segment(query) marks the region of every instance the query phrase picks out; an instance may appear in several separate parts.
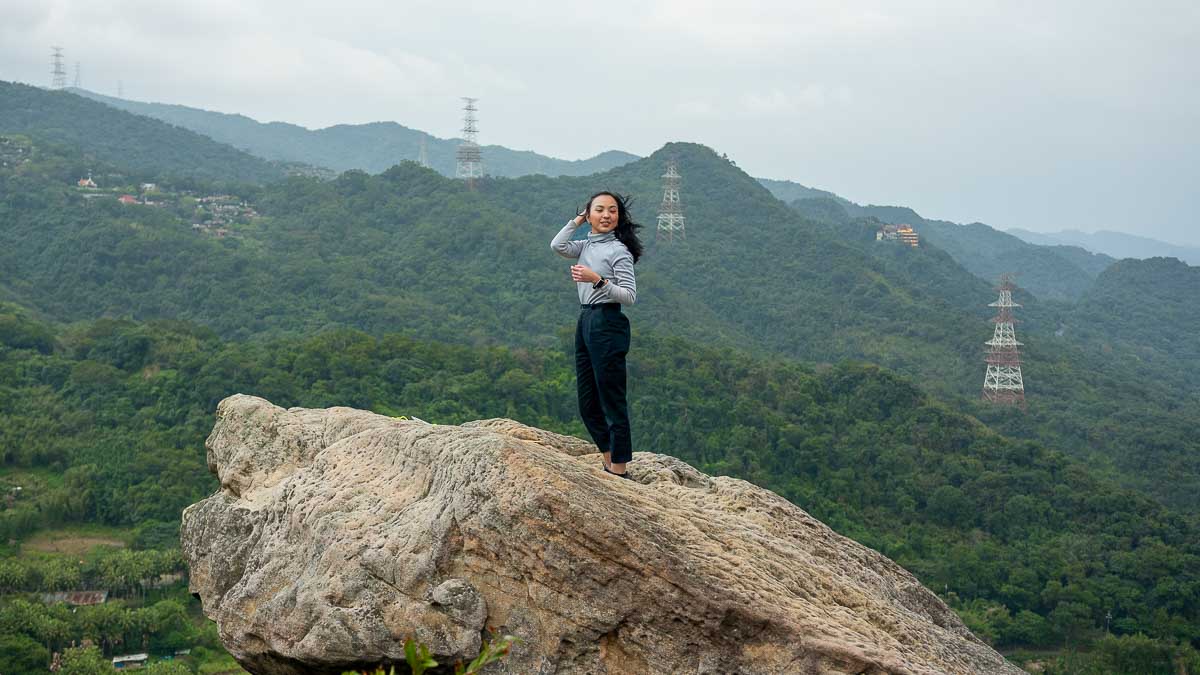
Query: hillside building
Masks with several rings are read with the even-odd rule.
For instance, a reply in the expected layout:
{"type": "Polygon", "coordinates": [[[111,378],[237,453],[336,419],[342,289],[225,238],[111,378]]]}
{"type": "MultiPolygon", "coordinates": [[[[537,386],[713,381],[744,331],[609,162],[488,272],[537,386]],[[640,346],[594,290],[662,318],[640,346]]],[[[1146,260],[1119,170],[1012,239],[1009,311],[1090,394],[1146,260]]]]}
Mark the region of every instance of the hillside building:
{"type": "Polygon", "coordinates": [[[100,591],[69,591],[46,593],[42,593],[42,599],[44,603],[49,604],[64,603],[74,606],[87,606],[104,604],[107,598],[108,590],[102,590],[100,591]]]}
{"type": "Polygon", "coordinates": [[[911,225],[905,224],[888,224],[881,225],[876,234],[876,241],[898,241],[904,244],[915,248],[919,246],[919,235],[911,225]]]}
{"type": "Polygon", "coordinates": [[[113,657],[112,660],[113,667],[118,670],[141,668],[147,664],[149,657],[148,653],[139,653],[135,654],[123,655],[113,657]]]}

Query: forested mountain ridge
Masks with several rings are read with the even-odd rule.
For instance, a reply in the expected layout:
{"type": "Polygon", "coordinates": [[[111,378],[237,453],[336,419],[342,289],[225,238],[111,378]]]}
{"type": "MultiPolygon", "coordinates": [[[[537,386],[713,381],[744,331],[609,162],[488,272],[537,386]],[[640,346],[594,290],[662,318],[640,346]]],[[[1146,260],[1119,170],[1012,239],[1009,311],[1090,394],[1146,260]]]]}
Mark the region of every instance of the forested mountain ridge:
{"type": "MultiPolygon", "coordinates": [[[[1193,374],[1200,372],[1200,299],[1200,267],[1192,266],[1175,258],[1124,259],[1105,270],[1080,301],[1069,324],[1063,330],[1078,333],[1080,338],[1096,345],[1099,351],[1118,343],[1148,366],[1147,375],[1169,368],[1193,374]]],[[[1191,391],[1200,395],[1200,385],[1193,383],[1191,391]]]]}
{"type": "MultiPolygon", "coordinates": [[[[37,203],[10,203],[9,266],[4,281],[43,295],[30,301],[64,320],[127,311],[136,317],[173,316],[196,319],[229,336],[310,330],[314,321],[344,322],[375,331],[407,324],[430,306],[451,308],[436,338],[470,333],[455,317],[477,313],[469,322],[511,332],[495,336],[519,342],[552,332],[570,310],[573,294],[564,262],[549,251],[548,240],[597,186],[608,185],[635,194],[638,205],[657,201],[663,150],[654,157],[595,177],[498,179],[482,181],[478,193],[409,163],[375,176],[350,171],[331,183],[296,177],[255,195],[261,218],[234,226],[234,236],[224,240],[198,238],[169,211],[104,203],[87,205],[69,188],[69,168],[54,175],[63,185],[39,195],[37,203]],[[280,307],[250,312],[242,293],[216,293],[222,286],[241,283],[236,274],[247,274],[256,297],[280,307]],[[527,326],[507,325],[492,293],[526,318],[527,326]],[[302,289],[355,300],[332,309],[323,298],[295,294],[302,289]],[[491,289],[485,280],[500,271],[520,282],[491,289]],[[14,217],[17,210],[37,211],[51,221],[14,217]],[[194,283],[208,290],[192,294],[178,289],[194,283]],[[133,218],[143,227],[135,230],[122,222],[133,218]],[[257,314],[258,325],[245,323],[246,314],[257,314]],[[116,264],[111,272],[88,274],[116,264]]],[[[655,245],[652,229],[642,230],[648,253],[638,272],[648,277],[646,300],[633,310],[652,314],[652,322],[682,322],[680,329],[722,332],[741,339],[749,329],[757,334],[747,347],[783,349],[820,361],[852,356],[887,358],[873,339],[858,340],[861,349],[828,339],[834,329],[848,336],[885,320],[911,322],[913,310],[944,320],[941,306],[927,308],[908,291],[889,285],[870,260],[776,202],[743,173],[700,146],[678,146],[695,158],[695,213],[689,239],[670,252],[655,245]],[[811,301],[832,294],[831,285],[854,291],[883,316],[871,316],[811,301]],[[788,303],[827,320],[797,321],[795,314],[777,309],[788,303]],[[691,291],[697,273],[708,275],[711,295],[691,291]],[[772,330],[774,323],[792,324],[805,335],[772,330]],[[754,288],[769,288],[778,299],[752,294],[754,288]],[[791,247],[792,255],[775,260],[774,252],[791,247]],[[793,281],[778,283],[791,270],[797,275],[793,281]]]]}
{"type": "MultiPolygon", "coordinates": [[[[268,160],[295,161],[340,172],[355,169],[378,173],[405,160],[417,161],[423,141],[431,168],[446,176],[455,176],[456,151],[462,139],[444,139],[392,122],[379,122],[352,125],[342,124],[314,130],[283,122],[262,123],[242,115],[221,113],[174,104],[146,103],[110,97],[81,89],[70,89],[74,93],[125,111],[158,119],[190,130],[268,160]]],[[[563,160],[528,151],[513,150],[499,145],[485,145],[481,147],[486,174],[498,176],[517,176],[529,174],[562,175],[586,175],[603,171],[637,159],[636,155],[614,150],[583,160],[563,160]]]]}
{"type": "MultiPolygon", "coordinates": [[[[71,92],[130,112],[166,121],[270,160],[287,160],[339,171],[361,169],[376,174],[403,160],[416,160],[424,140],[432,168],[444,176],[455,175],[455,152],[460,139],[443,139],[391,122],[333,126],[315,131],[282,122],[261,123],[244,116],[219,113],[178,105],[129,101],[74,88],[71,92]]],[[[1076,247],[1038,247],[978,223],[961,226],[943,221],[927,221],[909,209],[898,207],[860,206],[827,191],[812,189],[789,181],[757,180],[786,202],[798,199],[827,198],[840,202],[851,216],[873,215],[885,222],[908,222],[919,226],[924,237],[945,249],[973,273],[988,281],[1007,271],[1018,271],[1022,285],[1041,298],[1077,299],[1102,268],[1113,261],[1106,256],[1094,255],[1076,247]]],[[[483,147],[488,174],[512,177],[530,174],[581,176],[597,173],[638,159],[635,155],[612,150],[587,160],[567,161],[493,145],[483,147]]]]}
{"type": "Polygon", "coordinates": [[[264,182],[281,179],[284,174],[283,168],[204,136],[154,119],[124,112],[64,91],[49,91],[22,84],[0,81],[0,134],[21,134],[45,141],[70,146],[101,163],[116,165],[133,177],[149,181],[167,178],[201,180],[211,182],[264,182]]]}
{"type": "MultiPolygon", "coordinates": [[[[648,223],[642,204],[657,204],[665,156],[674,155],[689,176],[688,237],[669,246],[654,241],[652,228],[642,230],[648,253],[639,266],[639,303],[629,310],[635,325],[743,350],[822,362],[861,357],[919,378],[926,389],[975,407],[982,376],[982,342],[990,337],[990,285],[970,275],[935,247],[913,250],[846,240],[846,233],[805,219],[707,147],[672,143],[651,157],[594,177],[492,179],[481,181],[477,192],[408,162],[377,176],[351,171],[331,182],[299,177],[249,193],[261,216],[230,225],[231,236],[221,239],[198,235],[175,210],[104,202],[86,204],[73,189],[70,168],[2,175],[13,196],[0,205],[0,283],[50,317],[70,321],[104,316],[185,319],[203,324],[232,339],[307,333],[337,325],[459,343],[549,346],[571,331],[576,298],[565,261],[549,251],[549,239],[595,189],[610,187],[635,195],[634,213],[648,223]]],[[[1086,354],[1071,339],[1053,336],[1062,317],[1021,292],[1031,412],[1017,416],[981,408],[974,412],[1016,437],[1036,438],[1120,472],[1122,480],[1170,501],[1194,506],[1200,483],[1200,453],[1187,430],[1194,400],[1178,397],[1176,378],[1130,378],[1129,367],[1086,354]],[[1136,411],[1132,420],[1108,431],[1108,419],[1136,411]],[[1161,442],[1141,450],[1151,425],[1161,442]],[[1157,459],[1154,471],[1140,471],[1147,456],[1157,459]]]]}

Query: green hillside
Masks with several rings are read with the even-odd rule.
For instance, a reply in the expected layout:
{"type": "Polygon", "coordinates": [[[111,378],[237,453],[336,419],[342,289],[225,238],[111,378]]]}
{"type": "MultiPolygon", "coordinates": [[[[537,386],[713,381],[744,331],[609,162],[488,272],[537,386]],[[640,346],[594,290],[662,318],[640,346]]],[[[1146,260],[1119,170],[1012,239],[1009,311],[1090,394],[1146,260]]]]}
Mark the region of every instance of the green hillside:
{"type": "Polygon", "coordinates": [[[923,339],[922,330],[966,335],[978,329],[971,314],[949,311],[930,293],[893,285],[870,257],[847,246],[773,199],[750,178],[706,148],[676,144],[646,159],[595,177],[495,179],[482,182],[478,193],[408,162],[377,176],[350,171],[331,183],[295,177],[256,194],[259,218],[237,226],[227,239],[200,238],[170,210],[85,202],[69,187],[44,189],[35,205],[7,205],[3,280],[41,309],[64,320],[112,315],[183,318],[201,322],[230,337],[308,331],[328,324],[353,325],[373,332],[400,329],[436,339],[541,342],[573,314],[574,293],[567,277],[567,263],[549,251],[549,239],[599,185],[633,192],[639,205],[655,201],[664,152],[679,153],[688,172],[694,213],[688,240],[670,250],[655,245],[652,230],[644,231],[649,251],[639,270],[647,289],[636,311],[651,324],[672,325],[678,332],[743,343],[750,349],[777,351],[821,362],[856,356],[886,363],[925,349],[949,367],[965,365],[954,349],[974,359],[978,340],[964,337],[958,346],[923,339]],[[890,327],[895,335],[881,342],[880,331],[890,327]],[[504,319],[513,313],[524,317],[518,324],[504,319]],[[514,282],[496,283],[497,273],[514,282]]]}
{"type": "MultiPolygon", "coordinates": [[[[655,243],[652,230],[643,230],[648,252],[639,266],[639,304],[630,311],[639,326],[760,355],[777,355],[821,363],[851,358],[868,360],[916,377],[928,391],[975,406],[982,380],[982,344],[991,334],[987,304],[995,297],[988,284],[969,274],[936,247],[901,249],[877,246],[869,230],[853,232],[804,219],[731,164],[703,146],[672,143],[653,156],[595,177],[490,179],[475,191],[408,162],[376,176],[350,171],[332,182],[296,177],[248,194],[260,215],[229,225],[230,236],[218,238],[194,231],[184,198],[171,209],[85,200],[66,176],[46,170],[0,174],[0,190],[12,196],[0,204],[0,284],[24,302],[61,321],[115,317],[192,320],[233,339],[306,334],[335,325],[463,344],[550,347],[559,331],[570,330],[576,301],[565,262],[549,250],[548,241],[588,194],[603,186],[633,193],[644,222],[650,222],[641,205],[656,203],[664,156],[675,155],[687,180],[688,238],[669,247],[655,243]]],[[[1031,412],[1025,415],[982,409],[976,412],[1007,434],[1036,440],[1088,459],[1127,483],[1174,504],[1200,507],[1200,440],[1187,433],[1197,403],[1176,371],[1157,377],[1134,377],[1131,368],[1088,351],[1088,344],[1054,334],[1070,311],[1019,293],[1031,412]],[[1149,413],[1109,431],[1114,412],[1144,409],[1149,413]],[[1162,461],[1144,472],[1138,459],[1151,454],[1162,461]]]]}
{"type": "MultiPolygon", "coordinates": [[[[1174,258],[1150,258],[1145,260],[1129,259],[1121,260],[1102,273],[1078,304],[1070,324],[1065,328],[1103,353],[1112,353],[1112,345],[1121,345],[1120,353],[1126,353],[1145,374],[1155,374],[1165,370],[1176,370],[1188,377],[1200,372],[1200,338],[1200,267],[1191,266],[1174,258]]],[[[1189,384],[1193,393],[1200,391],[1193,378],[1189,384]]]]}
{"type": "Polygon", "coordinates": [[[153,119],[124,112],[64,91],[49,91],[21,84],[0,81],[0,134],[18,134],[75,148],[95,161],[119,166],[135,177],[144,179],[183,178],[198,179],[210,182],[267,182],[281,178],[284,171],[270,163],[199,134],[153,119]]]}
{"type": "MultiPolygon", "coordinates": [[[[1086,465],[1036,443],[1008,440],[926,394],[905,378],[865,363],[843,363],[815,369],[782,358],[757,358],[720,346],[639,329],[630,362],[635,449],[676,455],[708,472],[742,477],[779,492],[836,529],[893,557],[951,603],[979,635],[1002,647],[1054,647],[1089,643],[1102,637],[1106,612],[1117,634],[1144,633],[1161,648],[1192,655],[1174,642],[1200,639],[1200,523],[1098,476],[1086,465]]],[[[28,556],[22,543],[47,530],[79,522],[129,530],[135,548],[151,549],[169,543],[180,509],[217,488],[206,467],[203,445],[217,401],[235,391],[263,396],[284,407],[345,405],[448,424],[499,416],[586,438],[574,408],[573,365],[567,335],[550,348],[465,347],[334,328],[309,337],[247,342],[225,342],[205,328],[176,321],[135,322],[103,320],[62,328],[44,325],[11,305],[0,310],[0,429],[5,442],[0,484],[25,486],[20,498],[0,514],[0,540],[18,543],[0,550],[0,593],[39,589],[51,578],[93,578],[108,586],[101,564],[28,556]]],[[[0,633],[27,632],[32,639],[53,642],[35,629],[3,622],[6,604],[0,599],[0,633]]],[[[126,564],[174,565],[168,557],[126,564]]],[[[136,589],[136,575],[119,582],[136,589]]]]}
{"type": "Polygon", "coordinates": [[[1101,253],[1094,253],[1077,245],[1046,245],[1045,247],[1077,266],[1094,279],[1102,273],[1118,259],[1101,253]]]}
{"type": "MultiPolygon", "coordinates": [[[[356,169],[378,174],[401,161],[418,161],[422,140],[425,144],[430,167],[444,175],[454,177],[456,168],[455,152],[462,139],[444,139],[392,122],[379,122],[355,125],[338,125],[316,130],[281,122],[262,123],[242,115],[220,113],[179,105],[139,102],[110,97],[79,89],[71,89],[74,93],[122,110],[157,119],[187,129],[269,160],[292,161],[330,169],[339,172],[356,169]]],[[[482,146],[485,170],[491,176],[516,176],[532,174],[581,176],[600,172],[637,159],[635,155],[618,151],[608,151],[586,160],[563,160],[528,151],[513,150],[499,145],[482,146]]]]}
{"type": "MultiPolygon", "coordinates": [[[[1128,485],[1135,485],[1171,503],[1196,508],[1194,496],[1200,488],[1200,458],[1191,428],[1200,416],[1200,391],[1194,384],[1200,372],[1195,359],[1172,357],[1181,353],[1190,323],[1177,317],[1183,299],[1189,297],[1190,277],[1185,270],[1158,268],[1159,275],[1173,278],[1142,299],[1148,305],[1132,323],[1119,305],[1107,309],[1114,331],[1103,322],[1097,323],[1090,299],[1077,304],[1041,301],[1018,288],[1015,297],[1023,306],[1016,311],[1018,338],[1023,341],[1023,368],[1030,409],[1018,416],[965,397],[959,404],[1007,435],[1039,441],[1093,462],[1093,468],[1106,467],[1128,485]],[[1135,326],[1144,336],[1153,333],[1173,347],[1150,358],[1146,347],[1130,329],[1135,326]]],[[[848,219],[833,230],[847,243],[875,257],[890,278],[908,287],[922,287],[954,306],[969,305],[981,298],[996,299],[995,289],[965,271],[948,254],[926,240],[918,250],[874,239],[879,220],[871,218],[848,219]]],[[[904,365],[905,372],[924,379],[929,372],[920,363],[904,365]]],[[[981,385],[983,369],[981,361],[973,384],[981,385]]],[[[994,313],[980,303],[979,308],[988,318],[994,313]]],[[[815,200],[807,200],[805,208],[812,211],[815,200]]]]}

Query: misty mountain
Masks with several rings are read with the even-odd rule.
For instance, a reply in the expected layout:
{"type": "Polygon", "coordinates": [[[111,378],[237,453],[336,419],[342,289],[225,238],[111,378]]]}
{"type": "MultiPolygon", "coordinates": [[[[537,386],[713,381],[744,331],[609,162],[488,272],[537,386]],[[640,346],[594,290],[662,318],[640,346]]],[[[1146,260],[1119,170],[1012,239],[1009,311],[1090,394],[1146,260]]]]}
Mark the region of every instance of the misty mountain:
{"type": "Polygon", "coordinates": [[[50,91],[22,84],[0,81],[0,134],[19,134],[76,148],[100,162],[116,164],[126,171],[146,177],[182,177],[212,181],[264,182],[283,178],[284,170],[278,166],[197,133],[151,118],[127,113],[65,91],[50,91]]]}
{"type": "Polygon", "coordinates": [[[788,181],[759,180],[775,195],[810,217],[825,221],[846,223],[856,218],[874,218],[884,223],[913,225],[922,239],[945,250],[973,274],[993,284],[1003,273],[1013,274],[1020,285],[1041,298],[1051,300],[1076,300],[1083,294],[1102,270],[1114,261],[1107,256],[1094,254],[1075,246],[1043,246],[1033,244],[980,223],[961,225],[947,221],[927,220],[908,207],[870,205],[862,206],[828,192],[810,188],[788,181]]]}
{"type": "Polygon", "coordinates": [[[1021,285],[1040,297],[1050,300],[1074,300],[1081,296],[1091,285],[1098,274],[1114,261],[1107,256],[1091,254],[1077,247],[1048,247],[1031,245],[982,223],[958,224],[951,222],[919,218],[912,222],[924,239],[946,250],[979,277],[994,282],[1003,274],[1012,274],[1021,285]]]}
{"type": "MultiPolygon", "coordinates": [[[[378,122],[354,125],[343,124],[315,130],[283,122],[262,123],[243,115],[222,113],[173,104],[139,102],[106,96],[81,89],[70,89],[75,93],[118,109],[153,118],[193,131],[265,159],[299,162],[340,172],[355,169],[378,173],[405,160],[417,161],[424,141],[430,167],[446,176],[454,177],[456,166],[455,152],[462,139],[444,139],[392,122],[378,122]]],[[[582,176],[603,171],[637,159],[636,155],[618,151],[607,151],[586,160],[563,160],[528,151],[513,150],[499,145],[483,145],[482,150],[485,173],[495,176],[517,176],[531,174],[582,176]]]]}
{"type": "Polygon", "coordinates": [[[1177,258],[1191,265],[1200,265],[1200,247],[1184,246],[1164,242],[1150,238],[1118,232],[1101,230],[1093,233],[1087,233],[1076,230],[1067,230],[1051,233],[1039,233],[1017,228],[1009,228],[1007,232],[1028,242],[1041,245],[1063,245],[1080,247],[1099,254],[1105,254],[1118,258],[1133,258],[1172,257],[1177,258]]]}
{"type": "Polygon", "coordinates": [[[765,187],[780,200],[790,204],[798,200],[807,199],[830,199],[849,209],[857,205],[850,201],[828,191],[808,187],[791,181],[762,178],[757,178],[758,182],[765,187]]]}

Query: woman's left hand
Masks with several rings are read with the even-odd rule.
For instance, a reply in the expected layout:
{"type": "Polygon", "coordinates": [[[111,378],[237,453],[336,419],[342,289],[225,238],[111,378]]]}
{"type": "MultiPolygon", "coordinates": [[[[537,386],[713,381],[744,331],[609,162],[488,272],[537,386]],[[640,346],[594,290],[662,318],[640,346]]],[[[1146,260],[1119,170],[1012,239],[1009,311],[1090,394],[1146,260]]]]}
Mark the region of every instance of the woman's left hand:
{"type": "Polygon", "coordinates": [[[582,265],[573,265],[571,268],[572,279],[577,282],[582,282],[595,283],[601,278],[598,274],[586,266],[582,265]]]}

